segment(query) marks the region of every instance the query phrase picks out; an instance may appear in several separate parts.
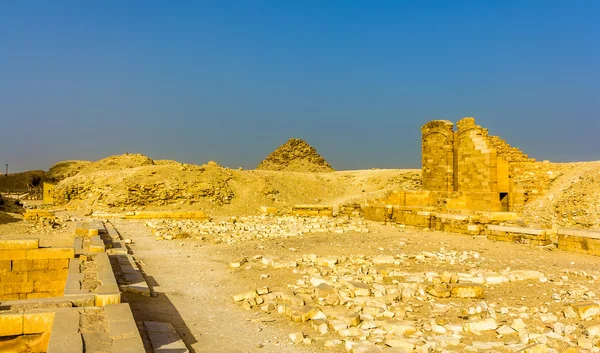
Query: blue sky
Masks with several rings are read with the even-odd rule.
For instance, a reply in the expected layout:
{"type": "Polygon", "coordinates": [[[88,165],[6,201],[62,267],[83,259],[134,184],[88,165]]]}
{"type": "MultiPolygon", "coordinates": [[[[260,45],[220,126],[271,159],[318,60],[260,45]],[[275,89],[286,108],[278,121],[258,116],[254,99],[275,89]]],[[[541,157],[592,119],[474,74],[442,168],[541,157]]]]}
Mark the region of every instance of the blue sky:
{"type": "Polygon", "coordinates": [[[535,158],[557,161],[600,160],[600,1],[101,1],[0,1],[0,165],[8,163],[11,170],[44,169],[63,159],[97,159],[126,152],[140,152],[156,159],[170,159],[199,164],[212,160],[230,167],[254,168],[266,155],[292,136],[308,140],[336,169],[389,168],[420,168],[420,126],[432,119],[456,120],[473,115],[478,123],[535,158]]]}

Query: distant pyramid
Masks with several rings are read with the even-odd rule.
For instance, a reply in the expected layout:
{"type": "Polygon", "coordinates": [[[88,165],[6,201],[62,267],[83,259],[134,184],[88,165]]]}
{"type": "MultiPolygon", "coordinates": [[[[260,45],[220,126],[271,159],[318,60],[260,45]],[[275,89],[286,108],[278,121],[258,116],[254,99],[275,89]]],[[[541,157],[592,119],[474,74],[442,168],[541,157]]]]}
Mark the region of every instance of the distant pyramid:
{"type": "Polygon", "coordinates": [[[282,145],[273,152],[264,160],[258,165],[257,170],[287,171],[300,172],[330,172],[334,170],[324,158],[319,155],[315,149],[302,139],[292,138],[282,145]]]}

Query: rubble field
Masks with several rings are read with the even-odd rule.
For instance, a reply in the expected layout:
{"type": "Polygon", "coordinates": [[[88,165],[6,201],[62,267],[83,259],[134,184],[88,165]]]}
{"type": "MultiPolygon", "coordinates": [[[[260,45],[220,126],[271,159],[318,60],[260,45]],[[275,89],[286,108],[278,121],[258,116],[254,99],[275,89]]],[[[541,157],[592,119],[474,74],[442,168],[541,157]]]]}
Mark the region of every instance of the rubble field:
{"type": "MultiPolygon", "coordinates": [[[[161,221],[157,222],[115,221],[115,225],[125,237],[133,239],[132,248],[148,274],[160,284],[159,290],[171,299],[194,339],[187,343],[199,352],[546,352],[600,352],[600,307],[597,302],[598,284],[597,258],[558,251],[553,246],[537,247],[523,244],[497,243],[485,238],[409,229],[360,220],[306,219],[248,217],[232,222],[161,221]],[[178,261],[164,261],[175,255],[178,261]]],[[[144,311],[143,305],[132,304],[133,312],[148,318],[155,314],[144,311]]]]}

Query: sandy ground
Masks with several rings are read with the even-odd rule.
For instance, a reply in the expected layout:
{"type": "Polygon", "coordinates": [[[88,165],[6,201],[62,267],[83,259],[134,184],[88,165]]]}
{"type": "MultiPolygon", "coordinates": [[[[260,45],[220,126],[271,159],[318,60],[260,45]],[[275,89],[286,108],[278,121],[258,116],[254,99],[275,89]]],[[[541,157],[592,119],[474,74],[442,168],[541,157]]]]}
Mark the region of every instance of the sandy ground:
{"type": "MultiPolygon", "coordinates": [[[[512,270],[536,270],[542,272],[551,280],[547,284],[534,281],[512,282],[486,288],[485,299],[487,303],[512,307],[549,308],[549,312],[560,313],[566,303],[552,301],[552,295],[582,288],[600,294],[599,281],[590,281],[584,276],[564,273],[567,271],[584,272],[589,275],[600,275],[597,257],[564,252],[547,248],[537,248],[524,244],[494,242],[482,237],[404,229],[372,222],[367,222],[373,233],[311,234],[288,238],[265,238],[230,244],[216,244],[198,239],[156,240],[142,221],[121,221],[112,221],[122,236],[133,240],[131,247],[135,257],[158,296],[152,298],[123,292],[123,300],[131,304],[136,321],[161,321],[173,324],[191,350],[197,352],[343,352],[342,348],[323,348],[324,340],[341,338],[334,332],[321,337],[306,324],[294,323],[275,312],[270,314],[255,309],[247,311],[232,302],[232,295],[267,286],[275,291],[284,290],[303,276],[290,269],[265,268],[260,261],[250,261],[239,269],[231,269],[228,263],[242,256],[252,259],[256,255],[296,258],[309,254],[347,256],[363,254],[368,256],[406,254],[412,257],[427,251],[476,251],[482,256],[478,268],[500,272],[508,267],[512,270]],[[315,341],[310,345],[291,345],[287,334],[301,330],[315,341]],[[261,279],[266,273],[270,277],[261,279]]],[[[74,222],[65,222],[63,227],[47,233],[9,214],[2,214],[0,221],[0,239],[38,237],[42,246],[71,246],[74,236],[74,222]]],[[[469,272],[473,264],[410,260],[397,267],[408,272],[469,272]]],[[[436,299],[439,303],[457,302],[463,308],[475,305],[478,300],[436,299]]],[[[449,322],[459,323],[463,320],[455,314],[447,318],[449,322]]],[[[588,323],[571,322],[584,329],[588,323]]],[[[480,339],[495,340],[493,333],[480,339]]],[[[406,303],[414,306],[418,315],[419,303],[406,303]]]]}
{"type": "MultiPolygon", "coordinates": [[[[584,271],[589,274],[596,274],[598,258],[533,247],[522,244],[496,243],[485,238],[416,230],[406,230],[374,223],[369,224],[378,233],[362,234],[330,234],[308,235],[291,238],[278,238],[249,241],[232,245],[211,243],[193,239],[165,241],[156,241],[142,222],[113,222],[124,237],[133,239],[132,249],[147,276],[157,284],[158,298],[147,298],[129,294],[124,297],[132,306],[136,320],[154,320],[171,322],[182,335],[187,345],[195,352],[334,352],[337,350],[323,347],[323,340],[341,338],[334,333],[319,337],[308,325],[294,323],[276,313],[266,314],[256,310],[247,311],[232,303],[232,295],[265,286],[278,290],[284,290],[288,284],[293,284],[302,276],[289,269],[262,268],[260,262],[248,262],[249,267],[233,270],[228,267],[229,262],[241,256],[270,255],[297,257],[307,254],[348,256],[354,254],[370,255],[417,254],[427,251],[451,250],[480,252],[486,269],[497,271],[507,268],[540,271],[554,279],[564,275],[563,270],[584,271]],[[311,345],[291,345],[287,334],[301,330],[316,341],[311,345]],[[269,274],[268,278],[260,280],[261,274],[269,274]]],[[[564,304],[551,302],[552,290],[540,283],[517,282],[504,284],[486,290],[486,302],[510,306],[549,307],[551,311],[559,311],[564,304]]],[[[434,271],[440,273],[444,271],[468,272],[470,266],[459,264],[416,262],[405,266],[405,270],[413,272],[434,271]]],[[[585,278],[569,275],[569,288],[585,285],[591,290],[598,291],[597,284],[590,285],[585,278]]],[[[464,300],[460,303],[465,307],[476,304],[476,300],[464,300]]]]}

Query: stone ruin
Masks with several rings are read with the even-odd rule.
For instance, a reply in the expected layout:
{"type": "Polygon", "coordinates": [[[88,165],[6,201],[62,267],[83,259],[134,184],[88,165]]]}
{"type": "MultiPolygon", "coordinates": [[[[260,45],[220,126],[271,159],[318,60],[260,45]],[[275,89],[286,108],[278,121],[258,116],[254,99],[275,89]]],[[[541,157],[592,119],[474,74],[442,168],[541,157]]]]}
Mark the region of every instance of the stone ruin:
{"type": "Polygon", "coordinates": [[[536,172],[537,162],[516,148],[511,146],[499,137],[489,135],[488,130],[476,124],[473,118],[467,117],[454,124],[446,120],[437,120],[429,122],[421,128],[422,138],[422,191],[400,191],[375,202],[406,207],[423,207],[438,211],[447,211],[451,213],[465,213],[462,211],[495,212],[520,212],[525,204],[541,194],[549,185],[548,177],[536,172]]]}
{"type": "Polygon", "coordinates": [[[515,165],[534,163],[534,159],[530,158],[517,148],[512,147],[499,137],[489,135],[488,130],[476,125],[473,118],[464,118],[456,124],[457,130],[450,121],[440,120],[432,121],[422,126],[422,171],[423,189],[431,195],[433,201],[445,203],[447,208],[483,211],[502,212],[519,210],[525,203],[528,191],[513,177],[515,165]]]}

